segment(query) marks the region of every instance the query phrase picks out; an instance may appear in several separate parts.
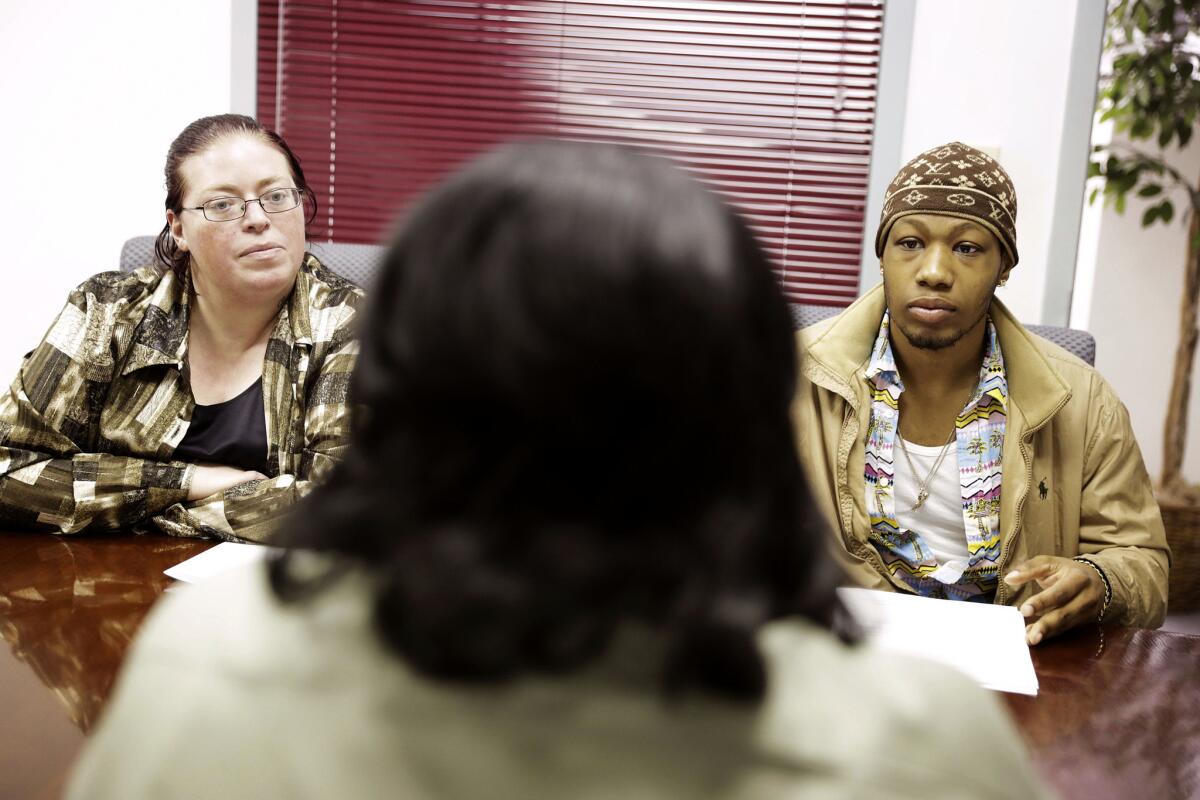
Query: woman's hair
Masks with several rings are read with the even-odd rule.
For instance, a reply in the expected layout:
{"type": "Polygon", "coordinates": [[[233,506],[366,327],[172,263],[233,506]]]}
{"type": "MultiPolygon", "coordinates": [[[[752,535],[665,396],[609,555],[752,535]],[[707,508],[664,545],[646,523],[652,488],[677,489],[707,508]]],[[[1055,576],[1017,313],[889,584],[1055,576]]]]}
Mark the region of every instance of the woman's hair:
{"type": "MultiPolygon", "coordinates": [[[[224,114],[197,119],[188,125],[175,139],[169,148],[164,169],[166,193],[165,209],[178,215],[182,209],[183,196],[186,189],[182,173],[182,164],[190,157],[204,151],[219,140],[232,135],[241,134],[256,136],[281,152],[288,162],[296,188],[303,190],[307,224],[312,222],[317,212],[316,198],[305,178],[299,159],[280,135],[261,126],[259,122],[251,117],[237,114],[224,114]]],[[[155,253],[159,262],[182,278],[189,267],[190,257],[188,253],[179,249],[167,222],[155,241],[155,253]]]]}
{"type": "MultiPolygon", "coordinates": [[[[420,201],[397,230],[366,310],[351,395],[356,411],[345,459],[290,519],[282,544],[338,553],[374,576],[374,620],[384,641],[420,672],[443,678],[489,680],[528,671],[565,671],[599,656],[619,622],[635,618],[655,626],[666,642],[663,678],[668,689],[692,684],[735,697],[758,698],[766,677],[755,643],[755,631],[769,619],[798,614],[828,627],[836,604],[819,515],[798,463],[789,412],[798,368],[790,314],[766,258],[743,222],[716,196],[664,160],[611,146],[540,142],[505,147],[469,165],[420,201]]],[[[271,564],[272,587],[286,603],[310,596],[337,575],[304,573],[293,552],[271,564]]]]}

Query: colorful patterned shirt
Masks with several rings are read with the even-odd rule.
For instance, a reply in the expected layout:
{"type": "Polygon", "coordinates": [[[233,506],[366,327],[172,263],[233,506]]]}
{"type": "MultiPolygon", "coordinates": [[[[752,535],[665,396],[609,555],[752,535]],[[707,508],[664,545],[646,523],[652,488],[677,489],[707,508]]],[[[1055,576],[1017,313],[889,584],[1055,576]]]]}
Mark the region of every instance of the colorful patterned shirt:
{"type": "Polygon", "coordinates": [[[0,523],[10,527],[72,533],[84,530],[160,530],[175,535],[260,540],[269,535],[278,517],[340,458],[349,426],[348,385],[358,350],[353,325],[363,292],[306,255],[292,292],[280,310],[267,345],[262,377],[267,436],[267,479],[249,482],[191,503],[186,500],[196,466],[172,458],[187,430],[195,406],[187,367],[188,292],[172,272],[149,269],[98,274],[75,289],[42,342],[26,356],[8,394],[0,395],[0,523]]]}
{"type": "Polygon", "coordinates": [[[899,418],[899,399],[904,390],[890,344],[890,317],[885,311],[865,377],[872,386],[872,411],[866,446],[865,471],[866,501],[871,523],[870,541],[880,554],[888,571],[923,596],[991,602],[996,588],[1000,550],[1000,505],[1002,452],[1004,443],[1008,389],[1003,358],[994,325],[988,319],[985,354],[980,367],[977,389],[957,417],[955,435],[961,490],[962,509],[969,563],[958,579],[947,583],[933,576],[940,566],[919,532],[900,528],[896,515],[894,491],[894,460],[899,418]]]}

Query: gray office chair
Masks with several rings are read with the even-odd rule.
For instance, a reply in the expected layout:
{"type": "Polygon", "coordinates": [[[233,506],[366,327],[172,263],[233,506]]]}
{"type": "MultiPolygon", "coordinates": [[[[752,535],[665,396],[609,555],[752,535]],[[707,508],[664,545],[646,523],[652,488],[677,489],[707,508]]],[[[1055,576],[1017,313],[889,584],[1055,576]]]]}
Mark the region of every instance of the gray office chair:
{"type": "MultiPolygon", "coordinates": [[[[1040,325],[1028,325],[1026,329],[1065,349],[1090,365],[1094,365],[1096,346],[1094,337],[1086,331],[1064,327],[1040,325]]],[[[791,304],[790,308],[794,324],[797,330],[819,322],[840,312],[842,308],[831,306],[822,306],[791,304]]]]}
{"type": "Polygon", "coordinates": [[[152,266],[157,264],[154,251],[155,236],[138,236],[129,239],[123,244],[120,257],[119,269],[123,272],[128,272],[141,267],[152,266]]]}
{"type": "MultiPolygon", "coordinates": [[[[330,242],[308,242],[308,249],[328,268],[361,287],[368,288],[373,281],[385,248],[375,245],[354,244],[330,242]]],[[[155,236],[138,236],[127,240],[122,248],[120,259],[120,271],[127,271],[155,264],[154,246],[155,236]]]]}

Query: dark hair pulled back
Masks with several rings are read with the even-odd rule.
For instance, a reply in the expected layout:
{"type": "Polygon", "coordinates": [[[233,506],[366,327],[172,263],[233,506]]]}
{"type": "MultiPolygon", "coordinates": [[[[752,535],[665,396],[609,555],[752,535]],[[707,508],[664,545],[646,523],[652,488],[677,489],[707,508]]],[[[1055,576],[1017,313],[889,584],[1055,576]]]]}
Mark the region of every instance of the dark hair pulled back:
{"type": "MultiPolygon", "coordinates": [[[[249,135],[258,137],[281,152],[287,160],[296,188],[303,189],[307,223],[311,223],[317,213],[317,200],[305,177],[299,159],[279,134],[264,127],[252,117],[236,114],[222,114],[198,119],[188,125],[174,140],[169,148],[164,170],[166,192],[165,209],[178,215],[183,209],[182,203],[186,188],[182,173],[182,165],[188,158],[204,151],[218,141],[232,135],[249,135]]],[[[155,241],[155,255],[163,266],[174,271],[181,280],[189,269],[190,257],[188,253],[179,249],[167,222],[155,241]]]]}

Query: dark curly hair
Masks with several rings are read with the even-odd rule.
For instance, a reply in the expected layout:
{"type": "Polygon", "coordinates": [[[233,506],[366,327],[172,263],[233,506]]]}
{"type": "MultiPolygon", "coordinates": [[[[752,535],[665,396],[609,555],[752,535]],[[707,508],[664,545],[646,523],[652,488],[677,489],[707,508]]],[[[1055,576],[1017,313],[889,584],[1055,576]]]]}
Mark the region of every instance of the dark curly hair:
{"type": "MultiPolygon", "coordinates": [[[[384,641],[418,671],[444,679],[492,680],[530,671],[567,671],[597,658],[622,620],[652,624],[665,641],[664,687],[699,687],[732,697],[759,698],[766,684],[754,633],[766,621],[795,614],[829,627],[836,604],[821,519],[798,463],[789,412],[798,367],[791,318],[768,261],[747,228],[722,200],[664,160],[613,146],[536,142],[510,146],[477,160],[421,200],[398,229],[370,299],[351,391],[357,410],[346,458],[290,519],[283,544],[336,553],[375,576],[374,619],[384,641]]],[[[287,603],[310,597],[333,578],[300,569],[291,550],[270,566],[273,589],[287,603]]]]}
{"type": "MultiPolygon", "coordinates": [[[[186,190],[181,169],[186,159],[205,150],[219,140],[231,135],[246,134],[258,137],[281,152],[287,161],[296,187],[303,190],[307,224],[311,224],[318,210],[316,197],[306,179],[298,158],[283,138],[277,133],[264,127],[252,117],[236,114],[223,114],[198,119],[189,124],[175,139],[169,148],[164,170],[166,192],[165,209],[178,215],[182,209],[183,196],[186,190]]],[[[179,249],[171,233],[170,224],[166,223],[155,241],[155,255],[163,267],[173,270],[181,280],[189,269],[190,257],[188,253],[179,249]]]]}

